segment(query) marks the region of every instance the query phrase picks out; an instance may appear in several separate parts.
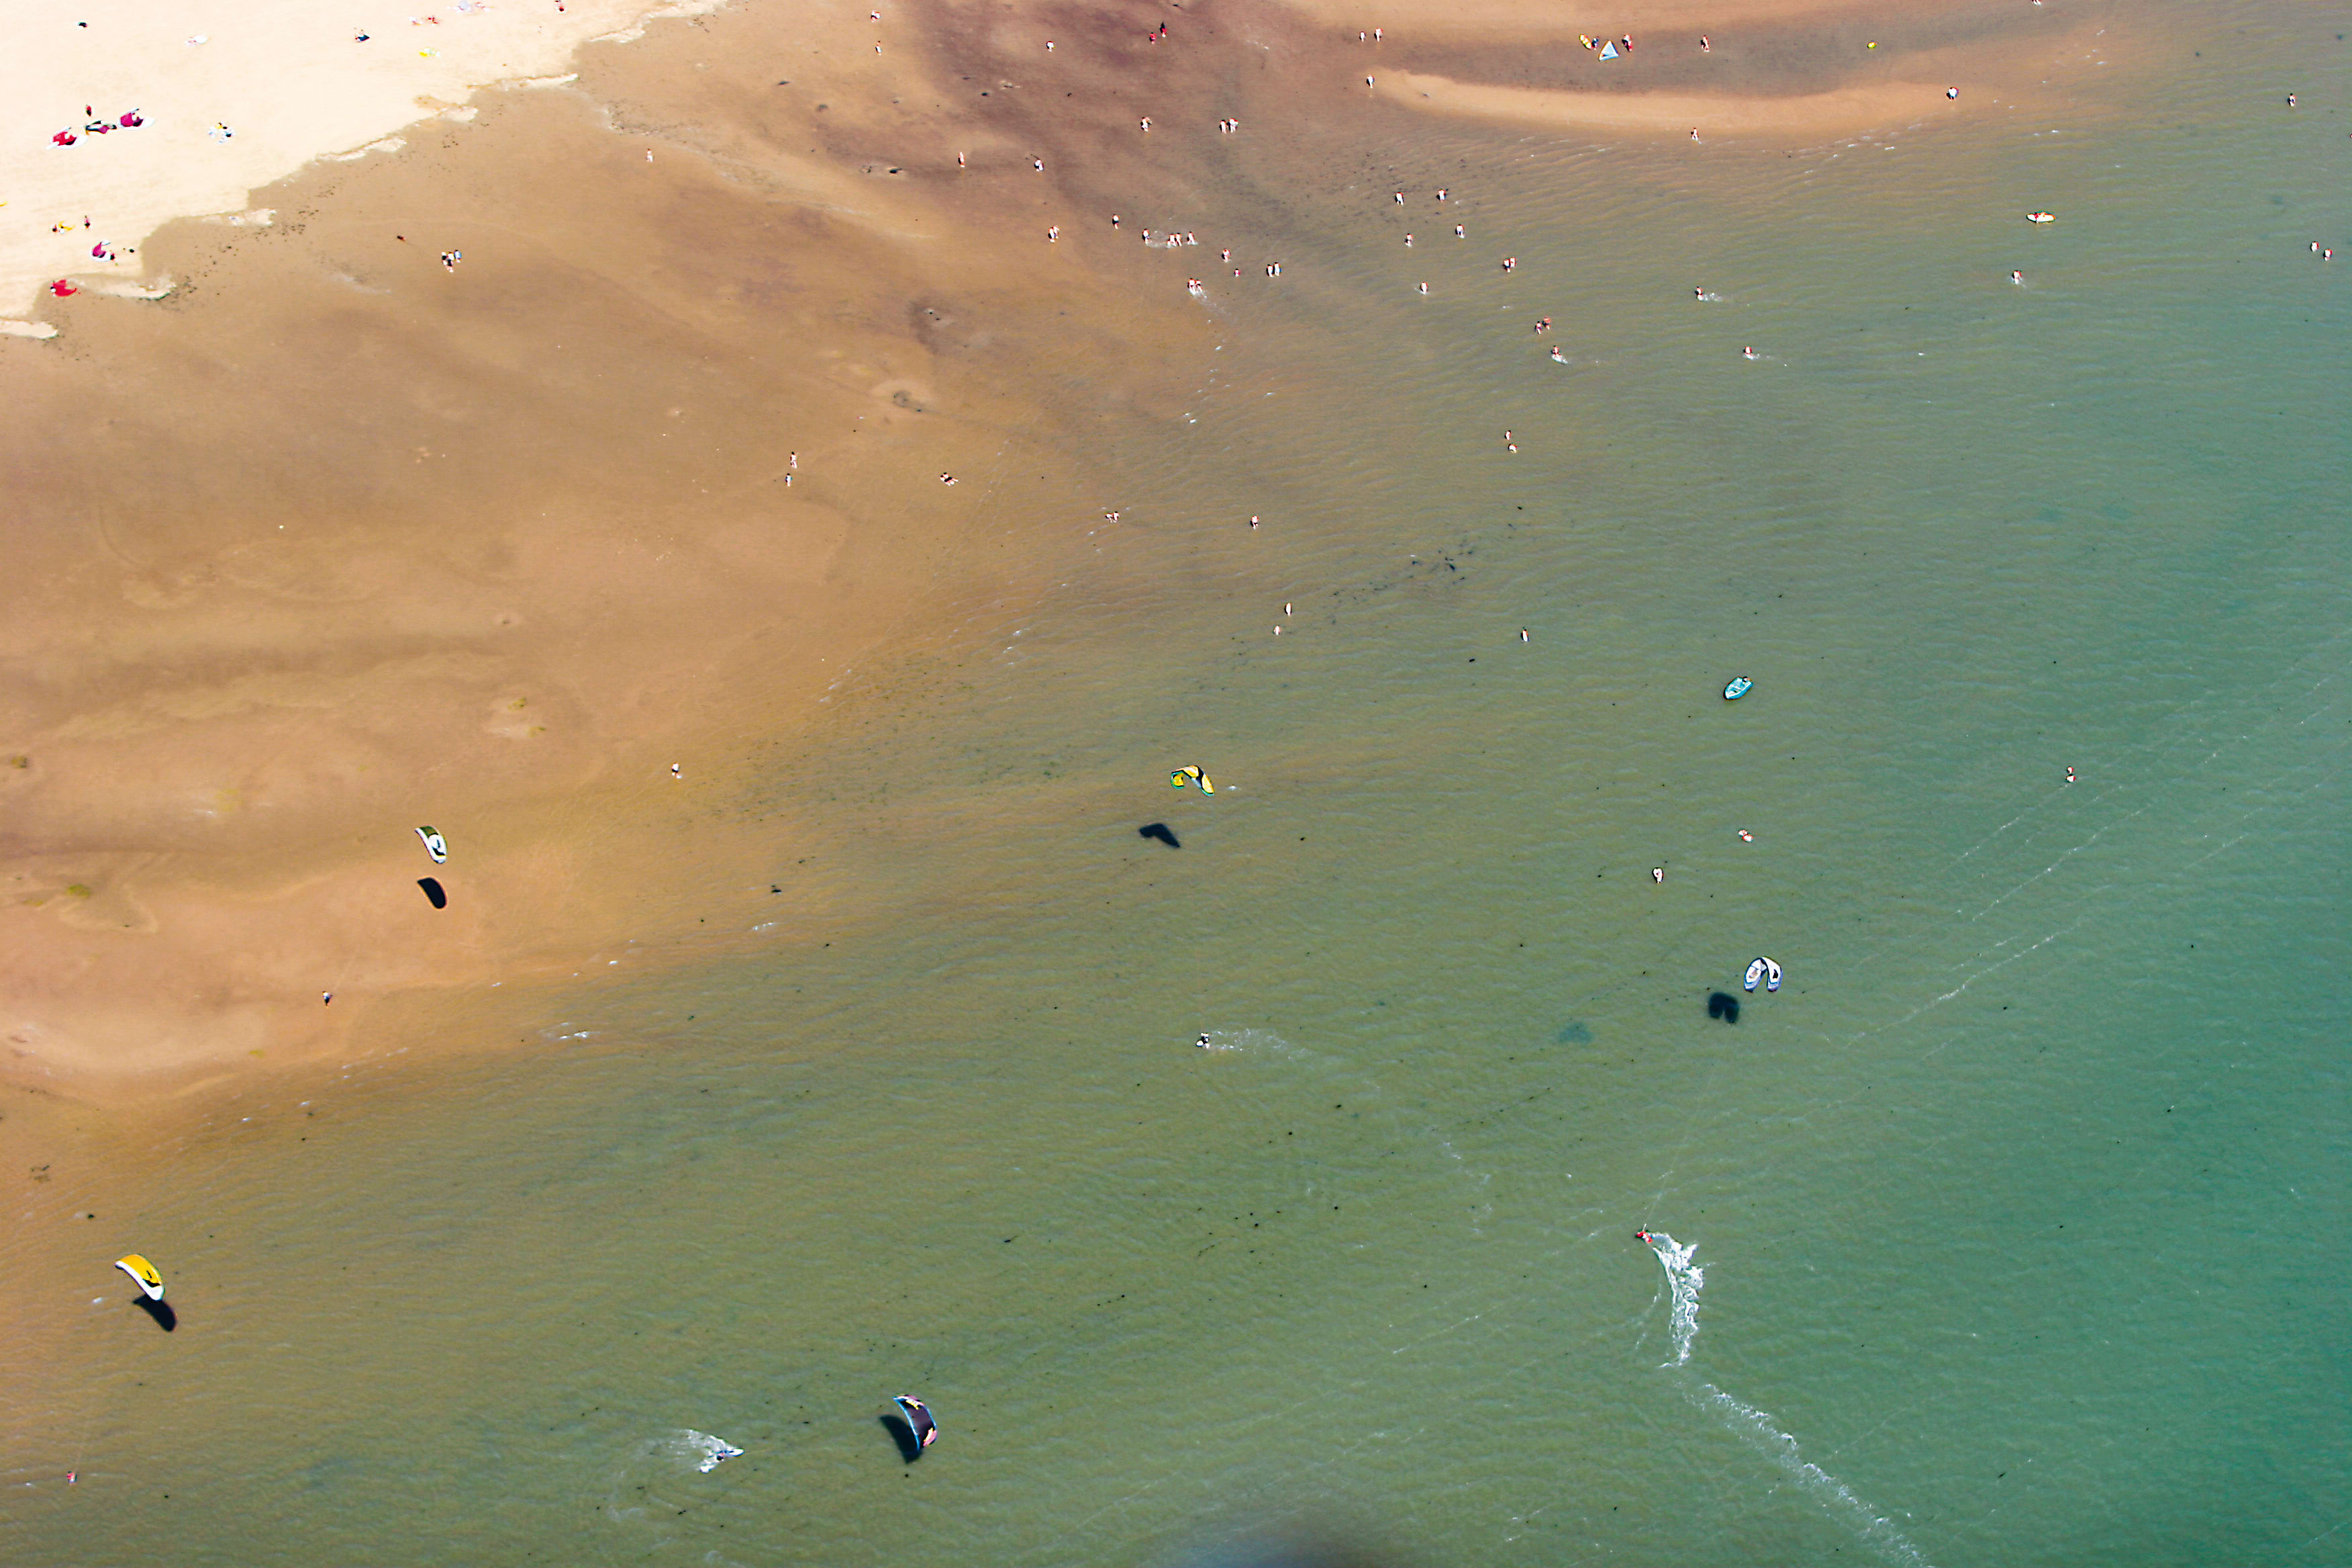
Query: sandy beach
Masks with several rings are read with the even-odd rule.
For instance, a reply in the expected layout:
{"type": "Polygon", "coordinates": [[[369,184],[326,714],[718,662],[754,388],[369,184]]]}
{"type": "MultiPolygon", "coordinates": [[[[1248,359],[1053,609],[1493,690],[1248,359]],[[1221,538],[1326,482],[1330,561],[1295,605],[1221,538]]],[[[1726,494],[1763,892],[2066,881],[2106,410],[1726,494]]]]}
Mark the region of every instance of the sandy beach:
{"type": "Polygon", "coordinates": [[[230,11],[168,13],[101,72],[102,9],[8,67],[87,119],[32,121],[0,225],[27,249],[0,366],[11,563],[0,605],[0,1153],[12,1162],[0,1558],[11,1563],[901,1563],[933,1544],[981,1563],[2257,1563],[2309,1561],[2340,1539],[2329,1195],[2343,1189],[2338,1001],[2298,978],[2337,965],[2352,684],[2339,374],[2324,325],[2345,316],[2343,24],[2247,0],[1876,4],[1112,0],[1090,10],[976,0],[738,0],[693,15],[491,0],[461,13],[292,16],[265,42],[230,11]],[[910,1455],[887,1426],[904,1393],[937,1412],[940,1442],[910,1455]],[[170,1283],[153,1301],[115,1265],[136,1254],[170,1283]]]}
{"type": "Polygon", "coordinates": [[[649,6],[636,0],[549,0],[526,5],[466,0],[414,14],[362,5],[327,7],[275,0],[239,5],[186,2],[155,8],[100,0],[70,15],[25,6],[0,79],[0,331],[41,336],[49,323],[26,319],[36,300],[58,280],[100,291],[154,275],[139,252],[155,227],[173,217],[244,215],[249,192],[292,175],[315,158],[397,152],[401,132],[428,118],[465,118],[473,90],[493,82],[559,79],[586,40],[632,38],[647,17],[708,11],[714,0],[649,6]]]}
{"type": "MultiPolygon", "coordinates": [[[[381,1000],[552,981],[774,921],[767,864],[792,859],[793,817],[714,821],[704,805],[757,747],[788,744],[870,647],[920,648],[977,602],[1040,592],[1097,507],[1084,432],[1101,404],[1179,412],[1163,366],[1208,352],[1211,317],[1183,300],[1138,309],[1134,230],[1216,174],[1216,117],[1274,91],[1356,112],[1363,44],[1327,9],[1230,7],[1188,48],[1162,47],[1137,15],[1072,29],[1014,11],[767,7],[652,16],[585,1],[541,15],[491,5],[425,21],[179,9],[154,22],[110,9],[13,58],[4,287],[41,308],[0,355],[19,554],[0,641],[0,875],[7,892],[0,991],[13,1080],[87,1100],[159,1095],[353,1048],[381,1000]],[[146,121],[58,145],[41,84],[146,121]],[[427,860],[415,828],[446,834],[448,864],[427,860]],[[1138,134],[1139,107],[1187,129],[1138,134]],[[723,886],[681,867],[739,867],[723,886]]],[[[1706,130],[1796,138],[1965,113],[1895,49],[1857,55],[1817,13],[1790,20],[1806,47],[1776,54],[1745,38],[1780,13],[1748,3],[1721,10],[1724,91],[1693,94],[1694,52],[1640,47],[1607,90],[1559,85],[1593,63],[1572,41],[1534,73],[1491,52],[1506,22],[1553,41],[1567,23],[1527,9],[1386,8],[1380,102],[1577,133],[1706,130]]],[[[803,889],[784,918],[811,930],[859,894],[848,881],[803,889]]],[[[1912,28],[1940,65],[1982,10],[1953,6],[1912,28]]]]}

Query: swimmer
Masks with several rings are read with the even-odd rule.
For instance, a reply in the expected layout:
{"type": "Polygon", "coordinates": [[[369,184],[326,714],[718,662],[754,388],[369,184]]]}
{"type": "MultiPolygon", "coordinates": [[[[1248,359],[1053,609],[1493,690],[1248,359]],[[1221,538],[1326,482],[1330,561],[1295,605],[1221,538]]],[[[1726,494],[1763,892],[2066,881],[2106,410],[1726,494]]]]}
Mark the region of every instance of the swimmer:
{"type": "Polygon", "coordinates": [[[1699,42],[1702,52],[1711,52],[1711,46],[1707,37],[1702,34],[1699,42]]]}
{"type": "Polygon", "coordinates": [[[1753,835],[1749,830],[1744,829],[1738,830],[1738,837],[1743,842],[1753,843],[1753,835]]]}
{"type": "Polygon", "coordinates": [[[1956,100],[1960,94],[1956,87],[1947,88],[1946,97],[1949,100],[1956,100]]]}
{"type": "Polygon", "coordinates": [[[1248,526],[1254,531],[1258,530],[1260,523],[1260,518],[1254,513],[1248,520],[1248,526]]]}
{"type": "Polygon", "coordinates": [[[1197,1038],[1195,1044],[1198,1048],[1210,1048],[1212,1044],[1211,1037],[1208,1034],[1202,1033],[1197,1038]]]}
{"type": "Polygon", "coordinates": [[[1435,199],[1442,201],[1448,199],[1448,189],[1442,187],[1435,192],[1435,199]]]}
{"type": "Polygon", "coordinates": [[[675,763],[669,767],[674,779],[682,780],[682,765],[675,763]]]}
{"type": "Polygon", "coordinates": [[[1706,292],[1703,286],[1695,286],[1694,293],[1696,299],[1703,301],[1706,298],[1706,292]]]}
{"type": "Polygon", "coordinates": [[[1523,643],[1528,643],[1530,639],[1530,634],[1528,628],[1522,627],[1519,631],[1519,639],[1523,643]]]}
{"type": "Polygon", "coordinates": [[[1553,326],[1553,319],[1547,316],[1540,319],[1535,325],[1532,331],[1538,334],[1549,331],[1553,326]]]}
{"type": "Polygon", "coordinates": [[[1046,234],[1049,243],[1058,242],[1058,226],[1049,226],[1046,234]]]}
{"type": "Polygon", "coordinates": [[[2010,279],[2013,284],[2021,286],[2023,281],[2021,270],[2012,270],[2010,276],[2010,279]]]}
{"type": "Polygon", "coordinates": [[[1756,361],[1760,357],[1752,346],[1743,347],[1742,353],[1744,358],[1749,361],[1756,361]]]}
{"type": "Polygon", "coordinates": [[[1700,135],[1697,128],[1693,128],[1691,132],[1691,140],[1697,142],[1700,139],[1700,135]]]}
{"type": "Polygon", "coordinates": [[[1411,233],[1407,233],[1403,237],[1404,246],[1411,247],[1413,242],[1413,237],[1411,233]]]}
{"type": "Polygon", "coordinates": [[[1418,285],[1418,292],[1422,295],[1426,296],[1429,292],[1429,286],[1426,282],[1423,282],[1418,285]]]}
{"type": "Polygon", "coordinates": [[[2286,106],[2292,108],[2297,107],[2297,95],[2294,93],[2288,93],[2285,99],[2286,106]]]}
{"type": "Polygon", "coordinates": [[[1565,364],[1568,363],[1561,346],[1554,345],[1550,351],[1550,359],[1557,363],[1565,364]]]}
{"type": "Polygon", "coordinates": [[[2071,784],[2076,782],[2075,771],[2071,765],[2065,768],[2065,783],[2071,784]]]}
{"type": "Polygon", "coordinates": [[[1402,193],[1400,191],[1394,193],[1394,199],[1396,203],[1402,204],[1404,199],[1402,193]]]}
{"type": "Polygon", "coordinates": [[[1663,866],[1652,868],[1652,874],[1654,883],[1663,884],[1665,874],[1663,866]]]}
{"type": "Polygon", "coordinates": [[[1458,225],[1454,228],[1454,237],[1458,239],[1467,238],[1464,226],[1458,225]]]}
{"type": "Polygon", "coordinates": [[[1507,272],[1514,270],[1516,267],[1516,257],[1510,257],[1504,259],[1501,264],[1501,269],[1507,272]]]}

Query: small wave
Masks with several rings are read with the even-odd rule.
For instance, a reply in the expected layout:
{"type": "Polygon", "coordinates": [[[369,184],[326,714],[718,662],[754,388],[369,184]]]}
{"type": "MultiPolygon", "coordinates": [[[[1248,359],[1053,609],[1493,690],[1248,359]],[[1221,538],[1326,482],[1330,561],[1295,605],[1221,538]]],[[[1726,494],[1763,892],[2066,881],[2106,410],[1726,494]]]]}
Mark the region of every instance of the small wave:
{"type": "Polygon", "coordinates": [[[1656,1255],[1667,1277],[1672,1295],[1670,1333],[1675,1354],[1673,1365],[1687,1363],[1697,1326],[1698,1295],[1704,1284],[1704,1268],[1692,1262],[1696,1244],[1679,1244],[1667,1233],[1645,1230],[1641,1237],[1656,1255]]]}
{"type": "Polygon", "coordinates": [[[709,1473],[727,1459],[740,1456],[744,1451],[710,1434],[690,1429],[682,1429],[654,1445],[656,1451],[699,1473],[709,1473]]]}
{"type": "Polygon", "coordinates": [[[1197,1036],[1193,1043],[1201,1049],[1215,1051],[1262,1051],[1288,1049],[1287,1043],[1269,1031],[1249,1028],[1236,1030],[1207,1030],[1197,1036]]]}
{"type": "Polygon", "coordinates": [[[1729,1429],[1766,1455],[1799,1487],[1890,1560],[1909,1568],[1932,1568],[1923,1553],[1889,1519],[1875,1512],[1843,1482],[1804,1458],[1793,1435],[1780,1429],[1769,1415],[1703,1381],[1690,1397],[1714,1411],[1729,1429]]]}

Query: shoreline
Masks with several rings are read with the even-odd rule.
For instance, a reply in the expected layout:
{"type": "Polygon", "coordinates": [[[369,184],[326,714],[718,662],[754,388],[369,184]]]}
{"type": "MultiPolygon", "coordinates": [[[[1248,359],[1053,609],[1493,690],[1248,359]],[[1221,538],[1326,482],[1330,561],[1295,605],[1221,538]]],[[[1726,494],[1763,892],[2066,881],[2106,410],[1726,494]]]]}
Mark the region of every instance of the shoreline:
{"type": "MultiPolygon", "coordinates": [[[[981,603],[1027,602],[1077,560],[1098,500],[1090,437],[1103,414],[1173,418],[1219,325],[1171,288],[1145,301],[1131,241],[1104,216],[1192,210],[1219,141],[1139,137],[1130,103],[1211,104],[1334,79],[1357,46],[1267,8],[1187,55],[1120,34],[1070,35],[1050,64],[1027,20],[934,22],[896,52],[876,50],[863,11],[816,21],[746,5],[656,25],[627,50],[588,51],[576,85],[479,93],[464,124],[383,156],[320,161],[254,195],[280,222],[167,224],[139,258],[185,280],[145,310],[55,300],[71,333],[49,345],[1,345],[25,569],[0,639],[0,992],[9,1082],[100,1105],[169,1101],[242,1071],[331,1060],[415,998],[555,982],[624,953],[709,952],[711,929],[746,931],[813,829],[784,798],[747,812],[754,749],[816,744],[831,691],[874,650],[921,654],[981,603]],[[1284,80],[1232,85],[1244,50],[1270,50],[1284,80]],[[448,837],[449,865],[428,863],[414,831],[428,823],[448,837]],[[960,77],[1001,83],[954,101],[940,85],[960,77]]],[[[1567,97],[1664,124],[1685,114],[1675,93],[1570,94],[1407,71],[1465,114],[1567,97]]],[[[849,877],[810,882],[789,919],[805,932],[876,906],[849,877]]],[[[1789,91],[1759,133],[1807,133],[1815,93],[1789,91]]],[[[1318,86],[1306,111],[1340,121],[1363,96],[1318,86]]]]}
{"type": "Polygon", "coordinates": [[[295,0],[259,0],[233,10],[186,3],[160,14],[113,4],[63,18],[28,13],[0,73],[0,333],[47,339],[57,325],[36,312],[57,280],[93,292],[165,286],[142,257],[155,231],[172,221],[251,213],[253,192],[294,178],[313,163],[400,150],[404,132],[438,118],[463,121],[479,89],[562,84],[588,43],[633,41],[650,21],[707,14],[721,0],[569,0],[542,8],[467,0],[418,17],[331,16],[295,0]]]}

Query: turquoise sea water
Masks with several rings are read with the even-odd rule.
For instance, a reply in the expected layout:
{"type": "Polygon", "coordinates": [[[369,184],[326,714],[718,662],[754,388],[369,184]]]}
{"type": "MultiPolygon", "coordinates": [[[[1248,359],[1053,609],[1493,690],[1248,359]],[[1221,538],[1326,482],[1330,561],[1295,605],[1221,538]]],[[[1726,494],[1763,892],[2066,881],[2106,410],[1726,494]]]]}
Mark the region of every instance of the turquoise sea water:
{"type": "Polygon", "coordinates": [[[2346,762],[2352,744],[2344,270],[2305,248],[2352,238],[2347,58],[2329,26],[2249,8],[2231,53],[2158,68],[2053,116],[1805,153],[1595,147],[1407,121],[1280,126],[1185,214],[1204,248],[1132,259],[1139,310],[1191,308],[1181,283],[1227,244],[1246,274],[1207,279],[1220,338],[1175,420],[1118,424],[1071,454],[1120,519],[1003,517],[1059,574],[1034,602],[988,604],[839,689],[812,745],[751,750],[714,815],[793,811],[824,830],[816,865],[688,867],[745,928],[795,876],[858,893],[826,944],[703,963],[683,939],[551,1011],[530,1048],[359,1096],[230,1107],[126,1223],[173,1261],[179,1332],[78,1302],[81,1396],[15,1433],[10,1561],[1191,1563],[1289,1531],[1371,1541],[1380,1562],[1979,1564],[2352,1562],[2346,1375],[2346,762]],[[928,1398],[945,1436],[910,1467],[878,1419],[894,1392],[928,1398]],[[691,1429],[745,1450],[706,1475],[674,1447],[691,1429]],[[1758,953],[1785,966],[1778,994],[1738,989],[1758,953]],[[1213,800],[1165,782],[1192,761],[1220,781],[1213,800]],[[1696,1248],[1667,1270],[1636,1228],[1696,1248]]]}

